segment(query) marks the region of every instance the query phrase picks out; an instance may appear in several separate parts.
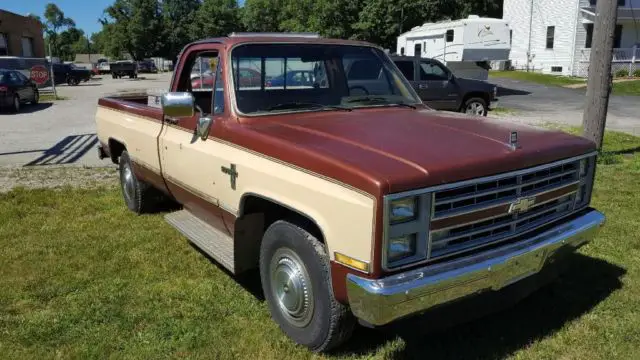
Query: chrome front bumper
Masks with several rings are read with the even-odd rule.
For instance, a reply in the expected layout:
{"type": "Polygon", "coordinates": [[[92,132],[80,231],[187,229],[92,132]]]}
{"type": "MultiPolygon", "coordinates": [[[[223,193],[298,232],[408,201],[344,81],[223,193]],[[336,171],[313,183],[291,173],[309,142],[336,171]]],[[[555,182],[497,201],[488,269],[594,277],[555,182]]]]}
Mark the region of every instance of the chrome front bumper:
{"type": "Polygon", "coordinates": [[[604,214],[594,210],[590,210],[580,216],[534,236],[527,240],[489,251],[473,256],[444,263],[436,264],[375,280],[362,278],[352,274],[347,275],[347,290],[350,307],[355,316],[372,325],[383,325],[403,317],[423,311],[438,305],[488,290],[496,291],[541,271],[543,267],[555,261],[560,252],[572,251],[593,239],[605,221],[604,214]]]}

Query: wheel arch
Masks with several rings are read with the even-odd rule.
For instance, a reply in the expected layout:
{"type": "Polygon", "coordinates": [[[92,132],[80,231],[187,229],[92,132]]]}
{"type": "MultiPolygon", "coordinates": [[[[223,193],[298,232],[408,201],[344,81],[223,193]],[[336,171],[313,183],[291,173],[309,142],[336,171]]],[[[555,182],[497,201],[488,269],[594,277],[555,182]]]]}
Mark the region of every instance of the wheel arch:
{"type": "Polygon", "coordinates": [[[463,98],[460,107],[464,107],[467,101],[472,98],[477,97],[483,99],[486,103],[487,107],[489,106],[490,102],[490,94],[486,92],[480,91],[471,91],[467,93],[466,93],[463,98]]]}
{"type": "Polygon", "coordinates": [[[118,164],[119,158],[123,151],[127,149],[125,144],[124,142],[117,139],[113,138],[110,137],[107,144],[109,149],[110,158],[114,164],[118,164]]]}

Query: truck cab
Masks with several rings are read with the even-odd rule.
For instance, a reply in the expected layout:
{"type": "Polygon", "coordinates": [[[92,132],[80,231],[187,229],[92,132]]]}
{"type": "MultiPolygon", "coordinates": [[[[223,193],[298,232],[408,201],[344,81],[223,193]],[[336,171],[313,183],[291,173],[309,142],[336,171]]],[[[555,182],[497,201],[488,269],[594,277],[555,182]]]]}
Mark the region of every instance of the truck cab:
{"type": "Polygon", "coordinates": [[[589,206],[597,156],[593,142],[561,132],[436,111],[424,105],[410,84],[383,49],[365,42],[321,38],[311,34],[233,34],[227,37],[208,39],[187,45],[180,54],[169,90],[157,100],[148,94],[113,96],[100,99],[96,115],[99,155],[118,164],[124,203],[135,213],[154,211],[156,198],[165,197],[180,203],[183,209],[164,215],[168,223],[234,275],[258,268],[265,298],[274,321],[294,341],[316,351],[331,350],[347,340],[357,322],[377,327],[480,292],[500,290],[562,262],[561,256],[591,241],[604,221],[603,215],[589,206]],[[201,67],[209,67],[211,81],[194,83],[192,76],[201,67]],[[286,75],[293,71],[305,74],[305,82],[286,75]]]}

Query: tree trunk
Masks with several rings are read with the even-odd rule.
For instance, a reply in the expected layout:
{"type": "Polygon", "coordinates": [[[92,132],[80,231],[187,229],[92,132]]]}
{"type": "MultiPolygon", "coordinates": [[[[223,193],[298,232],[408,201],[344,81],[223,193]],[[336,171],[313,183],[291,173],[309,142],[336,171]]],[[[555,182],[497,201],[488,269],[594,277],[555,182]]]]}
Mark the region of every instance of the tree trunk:
{"type": "Polygon", "coordinates": [[[588,74],[588,83],[585,108],[583,119],[583,136],[595,142],[598,149],[601,149],[603,139],[609,100],[612,84],[612,63],[615,28],[617,20],[617,1],[611,0],[602,0],[597,2],[595,23],[593,33],[593,39],[588,74]]]}

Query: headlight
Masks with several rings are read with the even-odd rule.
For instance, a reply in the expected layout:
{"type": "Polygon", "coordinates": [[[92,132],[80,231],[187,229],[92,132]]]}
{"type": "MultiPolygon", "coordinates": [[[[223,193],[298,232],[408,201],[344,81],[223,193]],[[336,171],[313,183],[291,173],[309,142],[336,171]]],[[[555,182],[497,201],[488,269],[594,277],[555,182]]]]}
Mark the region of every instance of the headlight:
{"type": "Polygon", "coordinates": [[[390,205],[390,220],[391,224],[394,224],[412,220],[416,218],[416,206],[417,200],[414,196],[409,198],[406,198],[392,201],[390,205]]]}
{"type": "Polygon", "coordinates": [[[387,256],[387,261],[390,263],[412,256],[416,253],[416,238],[415,234],[396,238],[390,239],[388,243],[387,256]]]}

